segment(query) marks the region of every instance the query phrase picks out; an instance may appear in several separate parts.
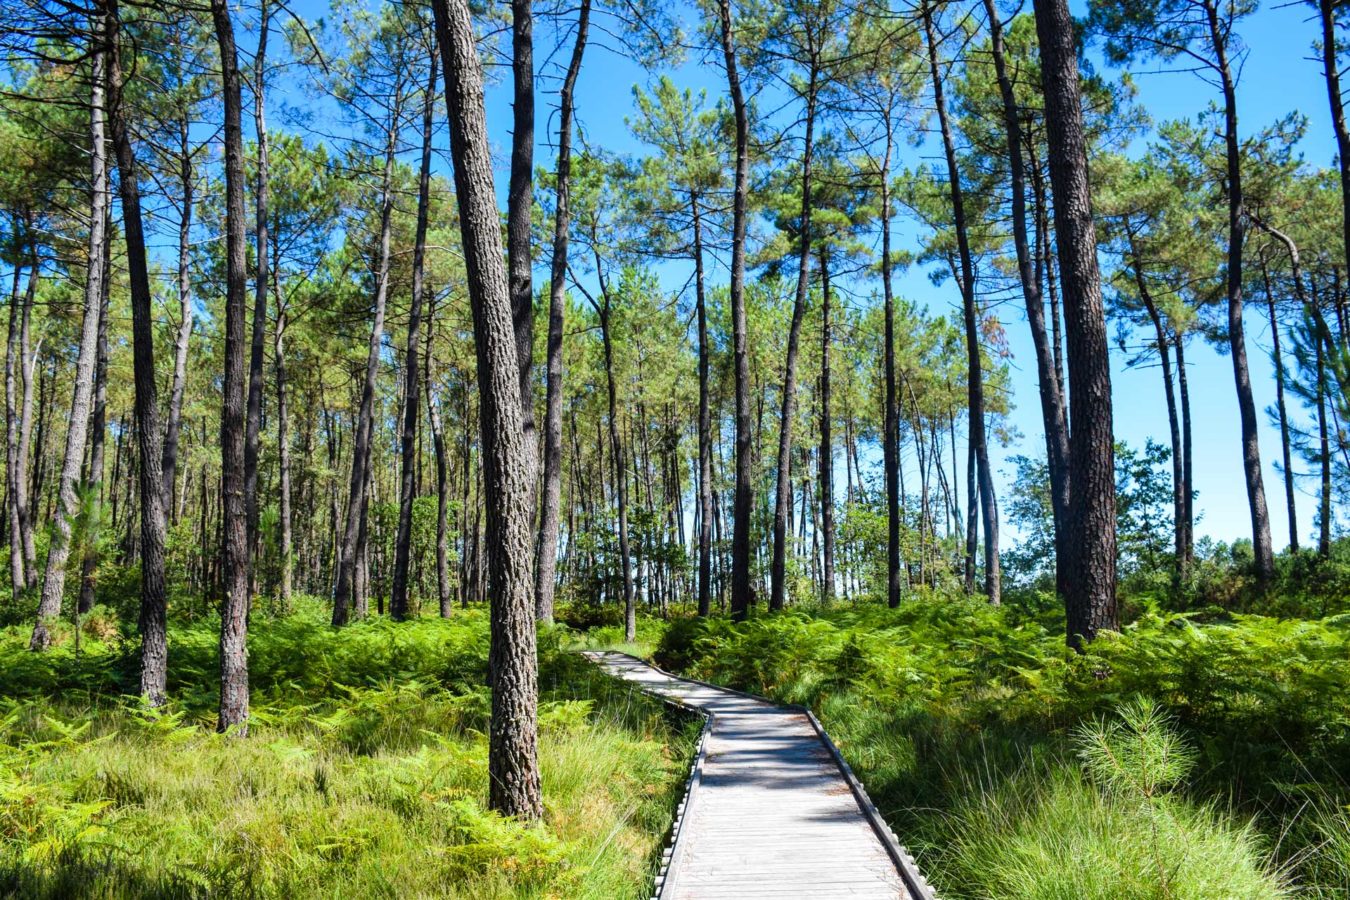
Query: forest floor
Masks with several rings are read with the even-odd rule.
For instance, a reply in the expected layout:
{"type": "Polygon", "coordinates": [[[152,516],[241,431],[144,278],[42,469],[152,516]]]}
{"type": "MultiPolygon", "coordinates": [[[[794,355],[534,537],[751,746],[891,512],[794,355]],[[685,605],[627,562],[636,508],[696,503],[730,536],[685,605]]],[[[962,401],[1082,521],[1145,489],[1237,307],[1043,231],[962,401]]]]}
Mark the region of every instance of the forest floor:
{"type": "Polygon", "coordinates": [[[176,624],[170,634],[170,714],[148,714],[122,695],[135,684],[135,648],[103,609],[85,618],[78,651],[69,626],[49,654],[31,654],[23,625],[0,630],[0,895],[29,898],[114,897],[544,897],[609,899],[647,896],[688,765],[699,724],[673,718],[664,705],[614,683],[546,633],[541,643],[541,762],[546,808],[545,826],[530,829],[489,814],[486,807],[487,619],[483,610],[457,611],[455,619],[360,623],[334,632],[317,603],[301,603],[299,612],[278,619],[255,614],[249,639],[253,702],[248,738],[214,734],[217,628],[211,620],[176,624]]]}

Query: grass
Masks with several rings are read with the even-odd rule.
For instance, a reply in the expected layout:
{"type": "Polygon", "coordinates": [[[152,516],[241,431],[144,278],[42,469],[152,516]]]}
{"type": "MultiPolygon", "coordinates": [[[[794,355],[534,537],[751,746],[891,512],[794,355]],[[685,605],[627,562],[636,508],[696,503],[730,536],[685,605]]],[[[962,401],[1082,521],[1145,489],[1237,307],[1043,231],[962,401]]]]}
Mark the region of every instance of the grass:
{"type": "Polygon", "coordinates": [[[246,740],[213,733],[214,630],[210,622],[176,625],[171,633],[172,702],[168,714],[149,713],[119,694],[134,676],[133,647],[102,625],[83,635],[78,658],[69,628],[51,654],[28,654],[22,628],[0,630],[0,769],[0,895],[27,897],[547,897],[614,898],[646,896],[688,762],[693,732],[657,703],[597,673],[589,664],[561,651],[565,628],[541,637],[541,762],[546,808],[543,826],[527,827],[486,811],[486,615],[472,610],[449,620],[357,624],[337,632],[322,623],[317,603],[285,619],[254,618],[250,642],[255,714],[246,740]]]}
{"type": "Polygon", "coordinates": [[[1350,895],[1350,618],[1278,619],[1256,616],[1182,616],[1145,613],[1120,635],[1103,639],[1084,657],[1069,652],[1052,623],[973,600],[943,597],[913,600],[895,611],[873,608],[791,611],[734,625],[723,620],[674,619],[659,643],[654,658],[666,668],[814,708],[883,813],[946,898],[1221,898],[1350,895]],[[1167,778],[1156,777],[1160,758],[1178,764],[1167,778]],[[1152,719],[1138,719],[1138,703],[1151,703],[1152,719]],[[1102,748],[1112,748],[1113,765],[1100,765],[1102,748]],[[1143,752],[1161,737],[1168,751],[1143,752]]]}

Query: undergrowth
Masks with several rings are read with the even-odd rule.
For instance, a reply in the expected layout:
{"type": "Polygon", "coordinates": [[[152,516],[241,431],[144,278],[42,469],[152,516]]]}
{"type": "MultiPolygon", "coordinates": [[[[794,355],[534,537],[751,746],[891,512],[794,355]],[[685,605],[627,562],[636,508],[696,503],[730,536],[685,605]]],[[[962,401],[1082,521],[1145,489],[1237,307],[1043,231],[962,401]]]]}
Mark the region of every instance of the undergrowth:
{"type": "Polygon", "coordinates": [[[78,648],[68,626],[51,653],[32,654],[20,626],[0,632],[0,896],[33,897],[609,897],[645,897],[687,763],[693,732],[657,703],[603,676],[586,662],[560,650],[566,628],[541,634],[541,758],[546,814],[544,825],[530,828],[486,810],[487,618],[481,611],[457,612],[454,619],[359,623],[337,631],[325,624],[319,604],[302,603],[300,612],[280,619],[254,618],[249,636],[254,715],[247,739],[214,734],[217,631],[211,621],[173,625],[170,636],[171,701],[167,713],[147,712],[123,694],[135,684],[135,641],[125,641],[106,613],[86,617],[78,648]]]}
{"type": "Polygon", "coordinates": [[[1106,635],[1081,656],[1065,649],[1061,632],[1037,619],[976,600],[928,597],[888,609],[797,610],[735,624],[722,620],[676,619],[654,652],[657,663],[695,676],[814,708],[897,832],[912,846],[946,898],[1206,898],[1350,895],[1350,616],[1313,620],[1145,613],[1119,635],[1106,635]]]}

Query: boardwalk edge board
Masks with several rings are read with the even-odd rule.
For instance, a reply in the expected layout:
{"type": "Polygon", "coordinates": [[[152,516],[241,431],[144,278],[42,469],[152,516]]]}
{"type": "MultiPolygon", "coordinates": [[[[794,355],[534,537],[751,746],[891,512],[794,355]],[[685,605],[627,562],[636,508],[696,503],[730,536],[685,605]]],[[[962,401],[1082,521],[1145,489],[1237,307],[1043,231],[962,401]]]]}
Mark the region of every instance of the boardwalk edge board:
{"type": "MultiPolygon", "coordinates": [[[[914,858],[889,827],[836,745],[813,712],[803,705],[781,703],[744,691],[667,671],[649,661],[622,651],[581,651],[592,662],[600,666],[605,655],[626,657],[669,678],[703,686],[801,713],[805,716],[831,755],[863,815],[897,869],[912,900],[940,900],[922,874],[914,858]]],[[[675,707],[701,715],[704,721],[683,798],[678,806],[668,845],[663,852],[660,870],[655,880],[652,900],[662,900],[667,885],[673,882],[670,870],[678,849],[682,830],[701,780],[708,736],[714,714],[669,696],[653,694],[675,707]]]]}

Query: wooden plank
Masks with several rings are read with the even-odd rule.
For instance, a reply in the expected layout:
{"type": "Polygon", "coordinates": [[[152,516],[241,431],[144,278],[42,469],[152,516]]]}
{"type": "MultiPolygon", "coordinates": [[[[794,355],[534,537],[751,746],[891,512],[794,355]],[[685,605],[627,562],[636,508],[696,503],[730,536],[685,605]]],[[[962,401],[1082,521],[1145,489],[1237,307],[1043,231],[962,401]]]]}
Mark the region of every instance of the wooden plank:
{"type": "Polygon", "coordinates": [[[669,857],[656,891],[660,900],[715,900],[722,897],[832,897],[936,899],[910,858],[893,836],[817,721],[804,709],[779,705],[747,694],[673,676],[626,654],[607,652],[586,654],[616,676],[702,712],[708,719],[669,857]]]}

